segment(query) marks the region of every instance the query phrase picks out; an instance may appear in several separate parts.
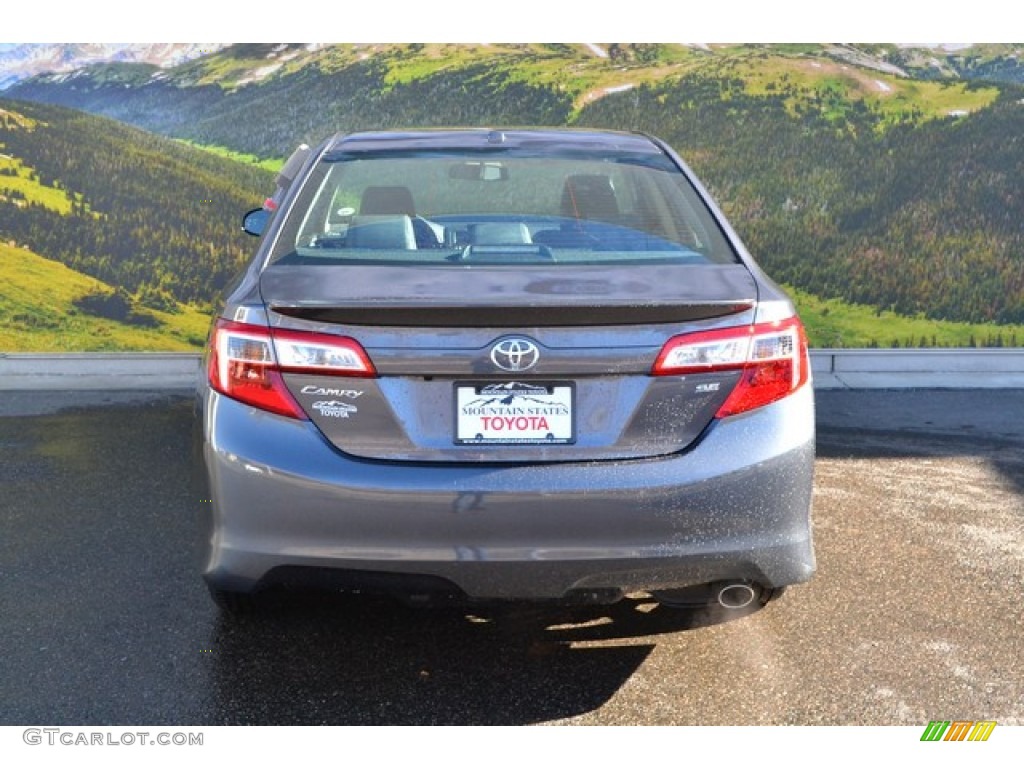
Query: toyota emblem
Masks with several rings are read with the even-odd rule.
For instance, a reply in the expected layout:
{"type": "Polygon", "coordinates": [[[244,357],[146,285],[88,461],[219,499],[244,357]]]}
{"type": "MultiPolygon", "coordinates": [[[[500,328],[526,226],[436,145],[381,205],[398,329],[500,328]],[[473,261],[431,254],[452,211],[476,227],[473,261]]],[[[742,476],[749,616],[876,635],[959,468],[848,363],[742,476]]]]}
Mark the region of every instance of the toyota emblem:
{"type": "Polygon", "coordinates": [[[524,338],[513,337],[504,339],[498,342],[493,346],[490,356],[493,363],[502,370],[512,372],[518,372],[528,370],[537,364],[539,357],[539,350],[536,344],[524,338]]]}

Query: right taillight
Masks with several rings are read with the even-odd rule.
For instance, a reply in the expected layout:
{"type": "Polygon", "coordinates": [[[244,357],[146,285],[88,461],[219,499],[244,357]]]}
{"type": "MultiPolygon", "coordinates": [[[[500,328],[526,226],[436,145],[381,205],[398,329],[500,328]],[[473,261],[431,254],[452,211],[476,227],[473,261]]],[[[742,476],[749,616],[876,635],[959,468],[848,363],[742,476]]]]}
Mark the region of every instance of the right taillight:
{"type": "Polygon", "coordinates": [[[781,321],[680,335],[669,340],[662,349],[652,370],[652,375],[679,375],[739,370],[741,375],[733,390],[717,412],[716,417],[732,416],[777,401],[801,388],[809,380],[809,361],[805,331],[796,317],[781,321]]]}
{"type": "Polygon", "coordinates": [[[272,331],[266,326],[246,324],[220,319],[215,324],[211,338],[208,360],[208,376],[210,384],[216,391],[252,406],[294,418],[305,418],[305,414],[288,391],[282,377],[282,371],[346,376],[373,377],[377,373],[362,347],[354,339],[323,334],[281,329],[272,331]]]}

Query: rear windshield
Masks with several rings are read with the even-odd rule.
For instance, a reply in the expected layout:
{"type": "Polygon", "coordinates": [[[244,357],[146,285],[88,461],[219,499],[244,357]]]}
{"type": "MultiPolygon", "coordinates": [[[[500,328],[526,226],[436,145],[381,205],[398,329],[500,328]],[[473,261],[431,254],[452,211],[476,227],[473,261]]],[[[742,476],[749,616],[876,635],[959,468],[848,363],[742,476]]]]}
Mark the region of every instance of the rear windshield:
{"type": "Polygon", "coordinates": [[[403,263],[469,265],[476,263],[598,264],[648,261],[705,264],[735,263],[738,259],[704,204],[683,173],[667,157],[649,154],[539,154],[511,151],[501,152],[436,152],[327,155],[317,166],[290,210],[270,260],[283,264],[403,263]]]}

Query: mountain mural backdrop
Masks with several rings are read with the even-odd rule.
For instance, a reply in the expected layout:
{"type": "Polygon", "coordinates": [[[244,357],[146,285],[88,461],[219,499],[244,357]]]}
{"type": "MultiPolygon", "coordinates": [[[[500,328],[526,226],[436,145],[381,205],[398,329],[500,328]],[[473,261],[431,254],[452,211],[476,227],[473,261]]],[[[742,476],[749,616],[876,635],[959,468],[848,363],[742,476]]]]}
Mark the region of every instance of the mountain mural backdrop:
{"type": "MultiPolygon", "coordinates": [[[[822,44],[730,46],[595,43],[567,45],[280,45],[128,46],[108,53],[60,46],[0,53],[0,203],[0,274],[15,270],[11,252],[41,257],[99,282],[90,301],[71,295],[62,311],[66,321],[103,320],[153,335],[191,344],[203,333],[178,327],[191,312],[201,317],[255,242],[238,233],[238,216],[272,189],[271,169],[300,142],[315,143],[340,130],[445,125],[568,125],[647,131],[670,142],[704,179],[762,266],[793,291],[818,346],[1017,345],[1024,322],[1024,79],[1020,45],[919,48],[822,44]],[[26,62],[53,61],[53,72],[33,71],[26,62]]],[[[21,302],[19,339],[46,344],[33,326],[31,303],[21,302]]]]}

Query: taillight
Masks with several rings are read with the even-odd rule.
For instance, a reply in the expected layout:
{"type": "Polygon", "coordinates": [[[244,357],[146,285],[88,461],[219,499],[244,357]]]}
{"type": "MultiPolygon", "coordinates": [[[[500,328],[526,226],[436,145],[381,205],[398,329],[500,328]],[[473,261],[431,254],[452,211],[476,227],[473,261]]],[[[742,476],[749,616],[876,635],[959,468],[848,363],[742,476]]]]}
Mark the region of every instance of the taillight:
{"type": "Polygon", "coordinates": [[[305,418],[303,411],[289,393],[281,376],[282,372],[296,372],[365,377],[374,377],[375,371],[365,352],[357,342],[349,338],[290,330],[272,330],[264,326],[246,324],[220,319],[215,324],[208,361],[208,375],[211,386],[218,392],[258,408],[294,418],[305,418]]]}
{"type": "Polygon", "coordinates": [[[742,372],[736,386],[716,413],[716,417],[732,416],[777,401],[802,387],[809,380],[809,361],[805,332],[799,320],[794,317],[783,321],[694,333],[673,337],[663,347],[652,370],[653,375],[678,375],[738,370],[742,372]]]}

